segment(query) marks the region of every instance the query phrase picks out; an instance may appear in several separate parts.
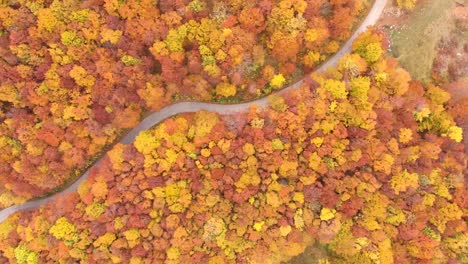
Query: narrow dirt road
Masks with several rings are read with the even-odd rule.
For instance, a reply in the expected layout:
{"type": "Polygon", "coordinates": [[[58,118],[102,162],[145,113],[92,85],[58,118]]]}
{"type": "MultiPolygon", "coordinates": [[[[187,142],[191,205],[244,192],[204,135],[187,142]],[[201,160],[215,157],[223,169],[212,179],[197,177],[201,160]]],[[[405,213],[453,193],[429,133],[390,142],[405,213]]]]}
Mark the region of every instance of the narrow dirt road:
{"type": "MultiPolygon", "coordinates": [[[[136,127],[129,132],[119,143],[128,144],[133,142],[135,138],[141,131],[146,130],[166,119],[174,115],[182,113],[195,112],[202,110],[214,112],[221,114],[230,114],[245,111],[254,104],[260,107],[265,107],[268,101],[268,97],[264,97],[257,100],[245,103],[226,105],[210,103],[194,102],[184,102],[173,104],[149,115],[136,127]]],[[[316,72],[322,72],[328,68],[336,65],[340,58],[351,50],[351,45],[358,35],[366,30],[370,26],[375,24],[381,15],[388,1],[389,0],[375,0],[374,4],[367,16],[358,28],[353,34],[335,55],[317,69],[316,72]]],[[[88,178],[90,170],[99,166],[105,154],[75,182],[70,186],[64,190],[48,197],[27,202],[23,204],[12,206],[0,211],[0,224],[9,216],[14,213],[19,211],[33,209],[41,206],[54,199],[58,196],[70,192],[75,191],[82,181],[88,178]]],[[[299,88],[302,84],[302,80],[278,92],[279,95],[299,88]]]]}

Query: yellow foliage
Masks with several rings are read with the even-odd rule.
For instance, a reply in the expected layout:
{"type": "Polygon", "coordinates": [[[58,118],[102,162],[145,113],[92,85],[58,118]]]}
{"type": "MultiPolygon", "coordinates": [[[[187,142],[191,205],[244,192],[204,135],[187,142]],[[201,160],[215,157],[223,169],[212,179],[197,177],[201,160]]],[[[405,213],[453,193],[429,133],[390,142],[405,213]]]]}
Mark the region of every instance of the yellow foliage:
{"type": "Polygon", "coordinates": [[[175,247],[171,247],[167,250],[166,255],[167,253],[167,258],[170,260],[175,260],[179,259],[180,253],[179,249],[175,247]]]}
{"type": "Polygon", "coordinates": [[[450,127],[449,128],[447,134],[449,138],[450,138],[457,142],[461,142],[463,138],[463,129],[460,127],[456,126],[452,126],[450,127]]]}
{"type": "Polygon", "coordinates": [[[279,174],[282,176],[286,177],[295,176],[297,175],[297,171],[298,163],[297,161],[292,161],[286,160],[282,162],[279,169],[279,174]]]}
{"type": "Polygon", "coordinates": [[[93,203],[87,206],[85,210],[86,214],[87,215],[92,218],[97,218],[104,213],[105,209],[105,205],[103,203],[93,202],[93,203]]]}
{"type": "Polygon", "coordinates": [[[266,120],[256,117],[255,118],[251,120],[250,125],[254,128],[259,128],[259,129],[263,128],[264,124],[264,121],[266,120]]]}
{"type": "Polygon", "coordinates": [[[400,130],[399,137],[399,141],[404,144],[410,142],[412,139],[413,134],[411,129],[407,128],[401,128],[400,130]]]}
{"type": "Polygon", "coordinates": [[[6,240],[10,232],[14,231],[16,227],[19,216],[20,215],[16,214],[14,215],[9,217],[2,222],[0,224],[0,238],[2,241],[6,240]]]}
{"type": "Polygon", "coordinates": [[[140,257],[131,257],[130,260],[130,262],[128,263],[133,264],[143,264],[144,262],[142,258],[140,257]]]}
{"type": "Polygon", "coordinates": [[[210,64],[203,67],[204,71],[209,75],[213,77],[218,77],[220,75],[221,71],[221,70],[217,65],[213,64],[210,64]]]}
{"type": "Polygon", "coordinates": [[[84,42],[75,32],[69,31],[65,31],[61,33],[61,42],[66,46],[79,46],[83,44],[84,42]]]}
{"type": "Polygon", "coordinates": [[[409,162],[413,162],[417,160],[417,158],[418,160],[421,154],[421,151],[419,147],[420,146],[413,146],[409,148],[410,152],[410,156],[409,154],[408,160],[409,162]]]}
{"type": "Polygon", "coordinates": [[[346,99],[348,93],[346,90],[345,83],[341,81],[332,79],[327,79],[329,80],[325,80],[322,84],[322,87],[326,90],[330,92],[335,98],[340,99],[346,99]]]}
{"type": "Polygon", "coordinates": [[[21,98],[19,93],[17,89],[12,85],[1,85],[0,88],[0,101],[13,103],[15,105],[19,104],[21,102],[21,98]]]}
{"type": "Polygon", "coordinates": [[[321,61],[321,57],[320,53],[316,52],[310,51],[303,57],[303,61],[304,65],[305,65],[309,67],[313,67],[317,62],[321,61]]]}
{"type": "Polygon", "coordinates": [[[27,201],[26,200],[24,197],[16,196],[10,192],[5,190],[1,195],[0,193],[0,206],[6,207],[10,206],[14,204],[21,204],[27,201]]]}
{"type": "Polygon", "coordinates": [[[419,122],[422,122],[424,119],[429,117],[431,113],[431,110],[427,107],[425,107],[420,110],[414,113],[415,120],[419,122]]]}
{"type": "Polygon", "coordinates": [[[327,221],[333,219],[335,217],[336,211],[335,209],[327,208],[322,208],[320,215],[320,219],[324,221],[327,221]]]}
{"type": "Polygon", "coordinates": [[[40,9],[37,14],[38,18],[38,26],[39,30],[45,30],[51,32],[52,32],[59,23],[57,19],[54,15],[51,9],[40,9]]]}
{"type": "Polygon", "coordinates": [[[418,0],[397,0],[397,3],[399,7],[410,10],[414,9],[415,5],[417,1],[418,0]]]}
{"type": "Polygon", "coordinates": [[[26,245],[18,245],[14,250],[15,257],[18,264],[37,264],[38,262],[38,253],[33,251],[29,250],[26,245]]]}
{"type": "Polygon", "coordinates": [[[165,152],[166,157],[166,161],[167,161],[169,166],[171,166],[175,163],[177,159],[179,154],[173,149],[167,149],[165,152]]]}
{"type": "Polygon", "coordinates": [[[311,185],[316,182],[317,178],[314,174],[313,176],[303,176],[298,179],[305,185],[311,185]]]}
{"type": "Polygon", "coordinates": [[[86,107],[78,107],[70,105],[69,105],[65,107],[63,111],[63,119],[68,120],[72,119],[75,120],[81,120],[88,119],[89,117],[90,109],[86,107]]]}
{"type": "Polygon", "coordinates": [[[318,152],[313,152],[309,158],[309,167],[315,171],[318,171],[320,167],[322,161],[321,157],[316,153],[318,152]]]}
{"type": "Polygon", "coordinates": [[[463,215],[463,211],[459,208],[457,204],[450,203],[444,206],[445,207],[440,208],[438,213],[431,217],[429,221],[436,226],[438,230],[442,233],[445,231],[446,225],[447,222],[453,220],[457,220],[461,219],[463,215]]]}
{"type": "Polygon", "coordinates": [[[134,143],[133,143],[136,149],[141,153],[145,155],[149,154],[160,146],[160,142],[154,134],[149,130],[147,130],[140,132],[140,133],[135,139],[134,143]]]}
{"type": "Polygon", "coordinates": [[[357,39],[352,45],[353,51],[357,53],[369,63],[373,63],[379,60],[383,53],[382,45],[381,44],[382,36],[378,34],[371,30],[370,30],[361,34],[357,39]]]}
{"type": "Polygon", "coordinates": [[[343,255],[349,257],[355,255],[361,251],[363,247],[368,246],[369,242],[367,238],[355,238],[351,232],[351,228],[354,222],[348,220],[342,223],[341,228],[336,236],[334,237],[329,246],[332,250],[340,255],[343,255]]]}
{"type": "Polygon", "coordinates": [[[284,148],[284,146],[282,142],[279,138],[276,138],[272,140],[272,145],[271,143],[273,150],[283,150],[284,148]]]}
{"type": "Polygon", "coordinates": [[[270,81],[270,86],[276,89],[282,88],[285,83],[286,80],[282,74],[276,74],[278,75],[274,75],[272,79],[270,81]]]}
{"type": "Polygon", "coordinates": [[[216,60],[221,61],[221,62],[225,60],[227,58],[227,54],[221,49],[217,51],[215,56],[216,60]]]}
{"type": "Polygon", "coordinates": [[[107,152],[107,154],[111,162],[114,169],[120,169],[124,160],[123,157],[123,151],[125,146],[123,144],[117,143],[111,150],[107,152]]]}
{"type": "Polygon", "coordinates": [[[128,241],[135,241],[139,240],[140,236],[140,233],[138,229],[133,228],[128,230],[124,232],[123,233],[123,234],[127,240],[128,241]]]}
{"type": "Polygon", "coordinates": [[[285,102],[283,97],[276,95],[272,95],[268,97],[268,98],[271,108],[279,112],[285,112],[288,107],[285,102]]]}
{"type": "Polygon", "coordinates": [[[257,186],[260,184],[261,180],[261,179],[256,172],[257,171],[250,171],[246,173],[243,173],[240,178],[235,184],[235,186],[242,189],[247,187],[251,185],[253,186],[257,186]]]}
{"type": "Polygon", "coordinates": [[[77,65],[74,65],[72,69],[69,73],[70,77],[72,77],[77,84],[81,86],[88,87],[92,87],[95,83],[95,78],[90,74],[82,67],[77,65]]]}
{"type": "Polygon", "coordinates": [[[282,202],[277,193],[275,192],[267,192],[266,194],[266,198],[267,204],[271,205],[272,207],[277,208],[280,206],[281,206],[282,202]]]}
{"type": "Polygon", "coordinates": [[[435,195],[428,193],[426,194],[425,194],[422,201],[422,205],[429,207],[433,206],[434,202],[436,198],[435,195]]]}
{"type": "Polygon", "coordinates": [[[109,41],[110,43],[116,45],[122,35],[122,31],[118,30],[114,30],[106,28],[101,33],[101,43],[103,43],[109,41]]]}
{"type": "Polygon", "coordinates": [[[357,150],[353,150],[352,155],[351,153],[350,159],[356,162],[359,161],[362,157],[362,151],[359,149],[355,149],[357,150]]]}
{"type": "Polygon", "coordinates": [[[76,229],[74,225],[68,221],[68,219],[64,217],[62,217],[58,219],[57,220],[53,226],[49,229],[49,233],[53,235],[55,238],[72,242],[77,242],[78,240],[78,234],[76,233],[76,229]]]}
{"type": "Polygon", "coordinates": [[[185,38],[187,33],[185,24],[177,29],[170,29],[166,37],[165,41],[164,41],[168,49],[172,52],[183,52],[184,50],[183,46],[183,42],[185,38]]]}
{"type": "Polygon", "coordinates": [[[307,6],[306,2],[302,0],[298,1],[280,1],[278,6],[273,8],[267,22],[270,30],[274,32],[280,32],[285,34],[293,34],[293,37],[300,31],[304,30],[307,24],[307,20],[303,18],[302,14],[307,6]]]}
{"type": "Polygon", "coordinates": [[[265,223],[265,221],[260,221],[262,222],[258,222],[254,223],[253,228],[257,231],[261,231],[261,230],[265,223]]]}
{"type": "Polygon", "coordinates": [[[294,217],[294,225],[296,228],[297,229],[302,230],[305,226],[305,224],[303,216],[303,209],[297,209],[295,213],[293,219],[294,217]]]}
{"type": "Polygon", "coordinates": [[[389,203],[389,201],[388,197],[378,192],[372,195],[368,201],[366,201],[365,206],[362,210],[363,214],[364,215],[368,216],[369,221],[370,220],[376,219],[378,220],[382,220],[386,219],[387,215],[387,207],[389,203]]]}
{"type": "Polygon", "coordinates": [[[345,55],[339,60],[338,69],[339,70],[343,72],[347,72],[351,74],[352,76],[356,76],[363,72],[367,69],[367,64],[365,60],[358,54],[352,53],[354,54],[347,54],[345,55]]]}
{"type": "Polygon", "coordinates": [[[394,260],[393,251],[391,239],[387,238],[386,239],[382,241],[378,244],[380,259],[380,263],[391,264],[395,263],[394,262],[394,260]]]}
{"type": "Polygon", "coordinates": [[[395,226],[397,226],[406,221],[406,217],[402,210],[396,209],[392,207],[389,207],[387,211],[388,211],[389,215],[384,221],[395,226]]]}
{"type": "Polygon", "coordinates": [[[293,196],[293,201],[297,202],[301,204],[305,203],[304,202],[304,194],[301,192],[295,192],[293,196]]]}
{"type": "Polygon", "coordinates": [[[323,144],[324,140],[324,138],[322,137],[316,137],[312,139],[311,138],[311,143],[318,147],[319,147],[323,144]]]}
{"type": "Polygon", "coordinates": [[[168,56],[170,53],[168,49],[167,50],[167,46],[164,42],[160,41],[156,41],[150,49],[153,55],[157,56],[158,55],[164,56],[168,56]]]}
{"type": "Polygon", "coordinates": [[[212,240],[219,236],[221,236],[226,230],[226,226],[224,222],[221,218],[217,218],[213,217],[208,220],[205,224],[203,230],[204,228],[203,236],[201,237],[205,240],[212,240]]]}
{"type": "Polygon", "coordinates": [[[392,177],[389,183],[391,188],[392,188],[397,195],[401,192],[405,192],[409,188],[414,188],[414,189],[418,188],[419,184],[419,177],[417,173],[410,173],[406,170],[404,170],[404,171],[397,174],[392,177]]]}
{"type": "Polygon", "coordinates": [[[247,144],[244,144],[243,149],[243,151],[249,155],[249,156],[255,154],[255,149],[253,145],[254,144],[249,143],[245,143],[247,144]]]}
{"type": "Polygon", "coordinates": [[[302,253],[303,253],[306,248],[306,245],[303,243],[294,243],[296,242],[288,244],[287,248],[288,249],[284,251],[284,253],[286,256],[293,257],[298,255],[302,253]]]}
{"type": "Polygon", "coordinates": [[[453,198],[452,197],[449,191],[447,184],[445,180],[440,174],[441,171],[438,169],[432,171],[429,175],[429,180],[432,185],[434,185],[434,193],[439,196],[445,198],[449,200],[453,198]]]}
{"type": "Polygon", "coordinates": [[[208,157],[212,154],[211,153],[210,149],[205,148],[201,150],[201,155],[204,157],[208,157]]]}
{"type": "Polygon", "coordinates": [[[367,101],[368,97],[368,92],[370,88],[370,78],[366,76],[363,77],[359,76],[360,77],[353,78],[351,81],[351,88],[350,95],[362,101],[367,101]]]}
{"type": "Polygon", "coordinates": [[[227,153],[225,152],[229,151],[231,144],[231,140],[221,139],[222,140],[218,141],[217,146],[224,152],[222,153],[227,153]]]}
{"type": "Polygon", "coordinates": [[[379,60],[383,53],[383,50],[380,43],[369,43],[371,44],[367,45],[365,53],[361,54],[366,61],[371,63],[375,62],[379,60]]]}
{"type": "Polygon", "coordinates": [[[339,50],[340,46],[339,42],[335,40],[332,40],[328,42],[325,47],[325,52],[330,53],[335,53],[339,50]]]}
{"type": "Polygon", "coordinates": [[[291,227],[290,225],[286,225],[284,226],[280,226],[280,228],[279,228],[281,236],[286,236],[290,233],[292,228],[291,227]]]}
{"type": "Polygon", "coordinates": [[[118,230],[122,229],[124,226],[123,221],[122,223],[122,218],[120,217],[118,217],[114,219],[114,228],[118,230]]]}
{"type": "Polygon", "coordinates": [[[116,235],[112,233],[107,233],[99,237],[94,241],[93,246],[98,247],[104,246],[102,247],[107,247],[112,244],[112,242],[116,239],[116,235]]]}
{"type": "Polygon", "coordinates": [[[432,84],[428,84],[428,86],[425,96],[429,98],[432,102],[436,104],[441,105],[449,101],[451,97],[449,93],[438,87],[432,84]]]}
{"type": "Polygon", "coordinates": [[[195,114],[195,124],[194,129],[196,138],[197,137],[202,137],[210,133],[213,127],[217,124],[219,119],[217,114],[215,113],[204,111],[200,111],[195,114]]]}
{"type": "Polygon", "coordinates": [[[156,198],[165,198],[165,200],[168,205],[170,210],[175,213],[180,213],[185,211],[190,205],[192,201],[192,195],[187,187],[187,181],[179,181],[172,184],[167,185],[164,187],[157,187],[152,190],[153,193],[156,198]]]}
{"type": "Polygon", "coordinates": [[[305,32],[304,39],[308,42],[313,42],[318,39],[319,35],[318,30],[316,29],[309,29],[305,32]]]}
{"type": "Polygon", "coordinates": [[[126,66],[131,66],[139,64],[141,61],[141,60],[132,56],[128,55],[123,55],[125,56],[122,56],[121,60],[124,64],[126,66]]]}
{"type": "Polygon", "coordinates": [[[219,256],[212,256],[214,257],[210,257],[208,264],[224,264],[225,262],[223,257],[219,256]]]}
{"type": "Polygon", "coordinates": [[[373,231],[381,229],[381,227],[378,221],[371,217],[364,217],[362,220],[361,225],[365,228],[370,231],[373,231]]]}
{"type": "Polygon", "coordinates": [[[237,90],[235,85],[225,82],[221,83],[219,83],[216,87],[216,94],[219,96],[228,97],[236,95],[237,90]]]}
{"type": "Polygon", "coordinates": [[[443,245],[450,249],[454,254],[458,255],[459,259],[460,259],[461,263],[466,263],[468,259],[467,250],[466,244],[467,246],[468,244],[468,234],[464,233],[462,233],[452,237],[448,237],[443,240],[443,245]]]}
{"type": "Polygon", "coordinates": [[[90,14],[90,10],[88,9],[81,9],[83,10],[73,11],[70,15],[70,19],[75,21],[84,22],[88,20],[90,14]]]}
{"type": "Polygon", "coordinates": [[[378,161],[377,159],[374,163],[374,168],[376,171],[380,171],[383,172],[388,175],[389,174],[391,173],[391,169],[394,162],[394,157],[389,154],[386,153],[382,155],[378,161]]]}

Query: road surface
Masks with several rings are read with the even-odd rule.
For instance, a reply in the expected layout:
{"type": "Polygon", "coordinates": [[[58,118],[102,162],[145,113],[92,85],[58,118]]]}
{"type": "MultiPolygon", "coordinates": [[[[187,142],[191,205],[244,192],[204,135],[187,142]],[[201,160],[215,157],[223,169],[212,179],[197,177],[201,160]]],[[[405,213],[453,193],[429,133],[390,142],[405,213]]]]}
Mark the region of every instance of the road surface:
{"type": "MultiPolygon", "coordinates": [[[[132,143],[139,132],[149,129],[155,125],[168,118],[177,114],[193,112],[204,110],[221,114],[230,114],[245,111],[254,104],[261,108],[266,106],[268,102],[268,97],[264,97],[257,100],[245,103],[226,105],[213,103],[193,102],[180,102],[163,108],[159,111],[151,114],[144,119],[138,126],[133,129],[125,136],[121,139],[120,143],[124,144],[128,144],[132,143]]],[[[316,69],[316,72],[323,72],[328,68],[336,65],[340,58],[347,53],[351,51],[351,45],[358,35],[366,30],[370,26],[375,24],[381,15],[386,5],[388,0],[375,0],[375,2],[365,19],[353,34],[334,56],[316,69]]],[[[54,199],[58,196],[66,193],[75,191],[82,181],[88,178],[90,170],[98,167],[105,155],[104,155],[75,182],[64,190],[45,198],[30,201],[20,205],[11,206],[0,211],[0,224],[9,216],[15,212],[32,209],[39,207],[54,199]]],[[[297,89],[302,86],[302,80],[278,92],[282,94],[297,89]]]]}

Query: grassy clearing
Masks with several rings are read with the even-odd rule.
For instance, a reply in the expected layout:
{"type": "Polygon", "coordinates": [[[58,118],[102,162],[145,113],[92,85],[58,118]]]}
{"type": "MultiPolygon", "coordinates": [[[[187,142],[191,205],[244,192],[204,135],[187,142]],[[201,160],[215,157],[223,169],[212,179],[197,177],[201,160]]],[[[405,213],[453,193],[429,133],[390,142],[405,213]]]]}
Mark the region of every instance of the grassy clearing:
{"type": "Polygon", "coordinates": [[[392,44],[392,53],[400,62],[402,66],[410,72],[414,79],[426,82],[430,80],[432,64],[436,54],[435,49],[438,41],[443,37],[448,35],[455,27],[453,19],[450,12],[455,3],[455,0],[429,0],[420,8],[416,8],[406,23],[401,26],[390,31],[390,37],[392,44]]]}

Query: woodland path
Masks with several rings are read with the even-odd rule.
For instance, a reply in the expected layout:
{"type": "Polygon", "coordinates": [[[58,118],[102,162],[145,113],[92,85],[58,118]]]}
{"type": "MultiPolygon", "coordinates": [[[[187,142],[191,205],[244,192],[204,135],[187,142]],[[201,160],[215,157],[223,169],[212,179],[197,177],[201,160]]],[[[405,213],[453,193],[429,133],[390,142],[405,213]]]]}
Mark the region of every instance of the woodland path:
{"type": "MultiPolygon", "coordinates": [[[[198,102],[182,102],[173,104],[163,108],[160,111],[152,113],[140,122],[138,126],[134,128],[119,141],[123,144],[128,144],[132,143],[137,135],[142,131],[149,129],[155,125],[168,118],[177,114],[195,112],[203,110],[223,114],[231,114],[241,112],[246,110],[253,105],[257,105],[260,109],[268,104],[268,96],[250,102],[235,104],[222,104],[198,102]]],[[[328,68],[336,65],[340,58],[350,51],[353,42],[359,34],[365,31],[370,26],[374,25],[380,17],[388,1],[389,0],[375,0],[374,4],[366,17],[357,29],[336,54],[314,71],[317,72],[323,72],[328,68]]],[[[87,169],[85,173],[71,185],[61,191],[50,196],[35,200],[32,200],[23,204],[11,206],[0,211],[0,224],[9,216],[19,211],[34,209],[39,207],[66,193],[75,191],[82,182],[89,177],[90,171],[98,167],[102,160],[107,155],[103,155],[94,165],[87,169]]],[[[275,93],[282,94],[300,88],[303,82],[301,80],[275,93]]]]}

